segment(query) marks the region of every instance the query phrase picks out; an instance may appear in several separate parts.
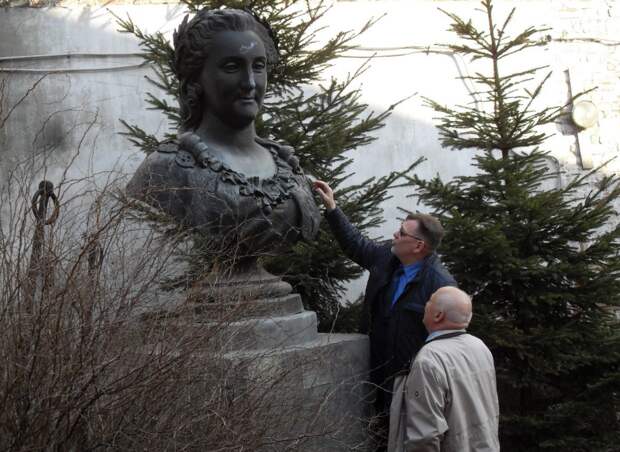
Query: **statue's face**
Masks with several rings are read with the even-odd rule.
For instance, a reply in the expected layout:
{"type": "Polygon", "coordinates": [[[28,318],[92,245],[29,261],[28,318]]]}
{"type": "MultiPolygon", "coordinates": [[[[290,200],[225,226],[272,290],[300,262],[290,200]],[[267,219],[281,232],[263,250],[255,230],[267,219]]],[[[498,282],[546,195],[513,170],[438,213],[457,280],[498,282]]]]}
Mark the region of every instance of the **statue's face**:
{"type": "Polygon", "coordinates": [[[239,32],[235,31],[225,31],[216,34],[210,45],[210,49],[201,74],[200,83],[203,89],[205,104],[205,116],[214,116],[235,129],[245,127],[253,121],[258,113],[263,101],[267,82],[267,63],[265,47],[260,38],[252,31],[239,32]]]}

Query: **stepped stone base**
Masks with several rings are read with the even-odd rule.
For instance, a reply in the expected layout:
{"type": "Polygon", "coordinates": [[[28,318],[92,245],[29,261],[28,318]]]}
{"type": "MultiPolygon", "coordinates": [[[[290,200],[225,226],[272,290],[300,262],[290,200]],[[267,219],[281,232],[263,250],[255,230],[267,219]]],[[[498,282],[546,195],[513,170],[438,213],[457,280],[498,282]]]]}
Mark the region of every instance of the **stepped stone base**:
{"type": "Polygon", "coordinates": [[[195,351],[196,361],[204,360],[204,369],[213,367],[212,349],[220,351],[226,377],[234,394],[246,394],[250,399],[257,392],[264,391],[260,398],[260,412],[251,415],[261,417],[267,426],[265,437],[274,439],[266,445],[248,445],[249,450],[342,451],[365,450],[370,387],[367,383],[369,358],[368,336],[351,334],[317,334],[317,320],[314,312],[304,310],[298,294],[284,294],[276,297],[256,300],[236,300],[230,303],[197,302],[195,297],[173,315],[151,316],[151,324],[154,318],[171,341],[193,330],[201,334],[209,330],[209,349],[195,351]]]}

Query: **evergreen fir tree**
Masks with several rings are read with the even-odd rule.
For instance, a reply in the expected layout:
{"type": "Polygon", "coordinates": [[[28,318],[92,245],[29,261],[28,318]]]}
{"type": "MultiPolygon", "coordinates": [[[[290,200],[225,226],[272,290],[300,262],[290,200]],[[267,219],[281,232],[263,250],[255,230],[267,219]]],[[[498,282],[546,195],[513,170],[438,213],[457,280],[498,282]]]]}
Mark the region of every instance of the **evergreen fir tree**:
{"type": "MultiPolygon", "coordinates": [[[[388,196],[388,190],[395,185],[408,170],[366,180],[359,184],[344,187],[351,161],[344,153],[372,142],[371,133],[380,128],[396,104],[380,114],[366,112],[367,105],[360,101],[360,91],[353,86],[367,66],[363,66],[345,80],[322,80],[322,72],[333,60],[352,48],[352,41],[372,25],[372,21],[365,23],[358,32],[339,32],[320,47],[315,47],[315,34],[312,30],[329,9],[322,1],[314,6],[290,0],[189,0],[183,2],[191,13],[206,8],[247,8],[271,26],[277,37],[281,58],[270,74],[268,88],[261,118],[257,118],[258,136],[268,137],[292,146],[305,172],[330,184],[335,190],[340,206],[359,229],[364,232],[382,222],[380,205],[388,196]],[[311,93],[304,89],[311,83],[320,83],[320,87],[311,93]]],[[[318,312],[320,330],[338,330],[337,318],[341,310],[340,302],[346,282],[360,276],[362,270],[345,258],[323,222],[316,243],[298,243],[286,256],[265,257],[264,262],[268,270],[283,276],[302,297],[306,308],[318,312]]],[[[178,84],[172,68],[173,50],[170,42],[161,33],[149,34],[142,31],[129,19],[119,19],[121,31],[133,34],[139,39],[146,61],[152,64],[154,75],[148,79],[171,98],[176,98],[178,84]]],[[[165,98],[149,93],[146,98],[151,107],[162,112],[169,119],[170,129],[163,137],[155,137],[138,126],[124,122],[129,140],[146,153],[153,152],[162,140],[175,138],[180,118],[178,107],[165,98]]],[[[200,252],[191,254],[191,268],[203,268],[200,252]]],[[[196,237],[197,249],[201,238],[196,237]]]]}
{"type": "Polygon", "coordinates": [[[620,347],[619,326],[608,309],[620,303],[620,228],[612,225],[620,190],[616,176],[601,176],[595,171],[579,176],[560,188],[548,188],[560,174],[549,169],[548,156],[543,147],[548,136],[539,127],[556,121],[565,110],[560,107],[537,110],[532,106],[549,76],[542,76],[542,82],[527,90],[542,68],[533,68],[510,74],[501,70],[505,59],[545,43],[537,38],[541,30],[531,27],[509,37],[508,31],[514,9],[499,27],[494,18],[492,0],[482,0],[486,29],[478,29],[470,22],[448,13],[452,31],[465,43],[448,46],[453,51],[488,64],[488,71],[469,78],[479,87],[476,106],[447,107],[429,100],[429,104],[439,115],[439,128],[442,145],[450,149],[474,151],[477,174],[444,182],[438,177],[428,181],[412,176],[418,198],[437,213],[448,232],[442,246],[443,259],[463,289],[474,296],[474,316],[470,331],[483,339],[492,350],[496,363],[501,414],[500,433],[503,451],[612,451],[620,445],[620,347]],[[587,182],[595,177],[600,178],[597,187],[588,190],[587,182]]]}

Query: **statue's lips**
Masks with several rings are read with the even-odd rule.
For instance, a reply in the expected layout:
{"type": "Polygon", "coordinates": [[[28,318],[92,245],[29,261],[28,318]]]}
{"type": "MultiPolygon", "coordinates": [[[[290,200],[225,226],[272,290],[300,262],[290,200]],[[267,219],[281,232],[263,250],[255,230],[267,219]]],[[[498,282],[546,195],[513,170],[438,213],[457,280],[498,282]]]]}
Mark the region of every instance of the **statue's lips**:
{"type": "Polygon", "coordinates": [[[254,104],[256,103],[256,99],[253,97],[239,97],[238,99],[237,97],[237,102],[243,103],[244,104],[254,104]]]}

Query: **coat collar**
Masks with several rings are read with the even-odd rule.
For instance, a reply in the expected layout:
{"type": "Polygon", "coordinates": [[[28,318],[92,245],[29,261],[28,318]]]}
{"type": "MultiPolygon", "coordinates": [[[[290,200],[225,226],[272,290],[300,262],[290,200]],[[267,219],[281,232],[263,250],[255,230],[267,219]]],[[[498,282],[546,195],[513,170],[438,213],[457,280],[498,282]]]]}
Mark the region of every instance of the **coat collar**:
{"type": "Polygon", "coordinates": [[[439,340],[447,339],[455,337],[462,335],[467,334],[465,330],[455,330],[457,331],[452,331],[441,334],[434,337],[429,340],[426,341],[425,344],[431,343],[431,342],[439,340]]]}

